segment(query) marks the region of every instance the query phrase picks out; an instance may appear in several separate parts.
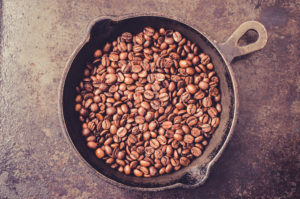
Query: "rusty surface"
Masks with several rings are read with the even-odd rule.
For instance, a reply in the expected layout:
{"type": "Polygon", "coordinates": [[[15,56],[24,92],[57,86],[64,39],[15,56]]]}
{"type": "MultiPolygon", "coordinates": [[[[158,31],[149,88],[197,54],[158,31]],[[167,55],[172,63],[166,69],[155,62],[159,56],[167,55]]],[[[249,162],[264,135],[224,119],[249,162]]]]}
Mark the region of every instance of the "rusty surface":
{"type": "Polygon", "coordinates": [[[299,66],[300,48],[299,44],[300,32],[300,3],[294,0],[278,1],[249,0],[237,1],[200,1],[118,1],[114,0],[108,1],[81,0],[77,1],[36,1],[14,1],[6,0],[2,4],[0,100],[0,198],[153,198],[300,198],[300,147],[300,89],[299,66]],[[222,156],[212,169],[210,176],[205,185],[194,189],[179,189],[152,193],[123,190],[101,181],[89,171],[87,171],[85,165],[74,155],[70,145],[63,135],[58,116],[58,91],[60,79],[68,58],[84,36],[88,23],[94,18],[101,15],[132,13],[145,13],[150,12],[162,12],[167,15],[176,15],[189,21],[212,38],[222,42],[243,22],[251,20],[258,20],[266,26],[268,33],[268,42],[264,50],[235,59],[232,65],[239,87],[240,111],[239,119],[233,136],[222,156]]]}

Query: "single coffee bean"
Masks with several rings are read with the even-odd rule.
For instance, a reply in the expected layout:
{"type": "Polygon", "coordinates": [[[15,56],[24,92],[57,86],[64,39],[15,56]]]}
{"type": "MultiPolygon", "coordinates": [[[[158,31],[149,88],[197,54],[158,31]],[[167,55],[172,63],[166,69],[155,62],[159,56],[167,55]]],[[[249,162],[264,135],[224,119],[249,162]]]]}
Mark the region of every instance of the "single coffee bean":
{"type": "Polygon", "coordinates": [[[149,169],[150,174],[151,176],[155,176],[157,173],[157,169],[154,167],[152,165],[149,169]]]}
{"type": "Polygon", "coordinates": [[[149,130],[152,131],[156,129],[157,123],[155,121],[151,121],[149,124],[149,130]]]}
{"type": "Polygon", "coordinates": [[[143,160],[142,160],[139,162],[141,166],[146,167],[148,167],[152,164],[150,162],[143,160]]]}
{"type": "Polygon", "coordinates": [[[165,102],[169,100],[169,95],[166,93],[161,93],[159,96],[159,98],[161,102],[165,102]]]}
{"type": "Polygon", "coordinates": [[[186,167],[187,166],[190,164],[190,160],[189,159],[185,157],[181,157],[180,159],[180,163],[181,165],[186,167]]]}
{"type": "Polygon", "coordinates": [[[192,84],[189,84],[189,86],[188,84],[186,88],[189,93],[194,94],[196,93],[198,89],[196,88],[198,87],[192,84]]]}
{"type": "Polygon", "coordinates": [[[116,82],[117,80],[117,76],[114,74],[107,74],[105,77],[106,80],[105,83],[110,84],[112,84],[116,82]]]}
{"type": "Polygon", "coordinates": [[[97,158],[102,159],[105,155],[104,151],[100,148],[97,148],[95,151],[95,153],[97,157],[97,158]]]}
{"type": "Polygon", "coordinates": [[[208,124],[205,124],[201,125],[201,127],[202,131],[206,133],[210,131],[211,130],[211,126],[208,124]]]}
{"type": "Polygon", "coordinates": [[[207,112],[208,112],[208,115],[212,118],[216,117],[218,113],[217,109],[213,107],[210,107],[207,112]]]}
{"type": "Polygon", "coordinates": [[[211,125],[211,126],[216,128],[218,126],[220,121],[218,117],[214,117],[216,118],[212,118],[211,125]]]}
{"type": "Polygon", "coordinates": [[[165,136],[161,135],[160,134],[157,138],[157,141],[162,145],[166,145],[167,144],[167,140],[165,136]]]}
{"type": "Polygon", "coordinates": [[[97,147],[97,143],[93,141],[91,141],[87,143],[87,146],[92,149],[96,149],[97,147]]]}
{"type": "Polygon", "coordinates": [[[176,133],[174,135],[174,139],[178,141],[181,141],[183,138],[184,137],[180,134],[176,133]]]}
{"type": "Polygon", "coordinates": [[[175,42],[177,42],[177,43],[181,41],[182,37],[180,33],[176,31],[176,32],[173,33],[173,37],[175,42]]]}
{"type": "Polygon", "coordinates": [[[144,96],[145,98],[150,100],[154,98],[154,93],[151,91],[149,90],[147,90],[144,92],[144,96]]]}
{"type": "Polygon", "coordinates": [[[201,149],[197,147],[193,147],[191,150],[191,152],[195,157],[199,157],[202,153],[201,149]]]}
{"type": "Polygon", "coordinates": [[[124,168],[124,172],[126,175],[130,175],[131,173],[131,169],[129,165],[126,165],[124,168]]]}
{"type": "Polygon", "coordinates": [[[155,76],[155,80],[161,82],[165,80],[165,75],[161,73],[157,73],[155,76]]]}
{"type": "Polygon", "coordinates": [[[208,64],[210,61],[210,57],[208,55],[204,55],[201,59],[201,63],[204,65],[208,64]]]}
{"type": "Polygon", "coordinates": [[[199,88],[203,90],[207,90],[209,88],[209,84],[207,82],[203,81],[202,80],[199,84],[199,88]]]}
{"type": "Polygon", "coordinates": [[[137,169],[134,169],[133,172],[135,176],[139,177],[143,176],[143,172],[137,169]]]}
{"type": "Polygon", "coordinates": [[[143,33],[148,36],[150,36],[150,37],[154,35],[155,30],[151,27],[146,27],[145,29],[144,27],[143,33]]]}
{"type": "Polygon", "coordinates": [[[170,173],[172,171],[173,167],[171,164],[168,164],[165,169],[166,173],[170,173]]]}
{"type": "Polygon", "coordinates": [[[197,124],[198,120],[196,117],[192,116],[188,118],[187,119],[186,121],[189,127],[193,126],[197,124]]]}
{"type": "Polygon", "coordinates": [[[211,107],[212,106],[212,102],[211,97],[207,97],[203,98],[203,99],[202,103],[204,107],[211,107]]]}
{"type": "Polygon", "coordinates": [[[162,127],[165,129],[170,129],[172,126],[172,122],[168,121],[166,121],[162,123],[162,127]]]}
{"type": "Polygon", "coordinates": [[[222,110],[221,104],[219,103],[215,105],[217,106],[215,107],[218,112],[220,113],[222,110]]]}
{"type": "Polygon", "coordinates": [[[130,158],[134,160],[137,160],[140,156],[138,152],[134,151],[133,150],[130,154],[130,158]]]}
{"type": "Polygon", "coordinates": [[[99,49],[97,49],[94,53],[94,57],[97,57],[95,58],[102,56],[102,51],[99,49]]]}
{"type": "Polygon", "coordinates": [[[116,112],[117,111],[115,107],[108,107],[106,110],[106,114],[109,115],[114,115],[116,112]]]}
{"type": "Polygon", "coordinates": [[[105,130],[110,129],[111,125],[111,124],[109,120],[104,120],[102,123],[102,128],[105,130]]]}
{"type": "Polygon", "coordinates": [[[182,68],[186,68],[191,66],[193,64],[188,60],[180,60],[179,62],[179,66],[182,68]]]}
{"type": "Polygon", "coordinates": [[[171,157],[173,153],[173,149],[171,145],[167,145],[166,152],[167,156],[171,157]]]}
{"type": "Polygon", "coordinates": [[[164,167],[165,166],[168,164],[169,164],[170,161],[169,158],[170,157],[164,156],[161,158],[161,163],[164,167]]]}
{"type": "Polygon", "coordinates": [[[191,115],[195,114],[197,109],[196,105],[194,104],[189,104],[187,107],[187,113],[191,115]]]}
{"type": "Polygon", "coordinates": [[[197,137],[201,135],[201,133],[200,129],[196,128],[192,128],[191,133],[192,136],[197,137]]]}
{"type": "Polygon", "coordinates": [[[116,134],[121,138],[125,136],[126,136],[127,132],[127,129],[123,127],[121,127],[117,130],[116,134]]]}
{"type": "Polygon", "coordinates": [[[159,148],[160,144],[157,139],[151,139],[150,142],[150,146],[155,149],[159,148]]]}
{"type": "Polygon", "coordinates": [[[107,155],[111,155],[112,153],[112,148],[110,146],[106,145],[104,146],[104,150],[107,155]]]}
{"type": "Polygon", "coordinates": [[[160,102],[158,100],[154,100],[150,102],[151,107],[155,110],[158,110],[160,107],[160,102]]]}
{"type": "Polygon", "coordinates": [[[192,144],[194,141],[194,137],[191,135],[188,134],[184,136],[184,142],[190,144],[192,144]]]}

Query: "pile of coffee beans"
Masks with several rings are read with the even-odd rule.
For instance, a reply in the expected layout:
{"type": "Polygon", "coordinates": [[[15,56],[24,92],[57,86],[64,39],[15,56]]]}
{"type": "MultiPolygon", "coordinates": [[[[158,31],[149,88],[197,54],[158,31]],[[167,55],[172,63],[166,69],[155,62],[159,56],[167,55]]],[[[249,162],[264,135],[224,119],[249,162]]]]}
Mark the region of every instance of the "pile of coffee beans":
{"type": "Polygon", "coordinates": [[[209,139],[219,124],[219,115],[222,110],[220,102],[221,98],[219,90],[219,79],[214,70],[214,66],[208,55],[200,51],[199,47],[177,31],[161,28],[157,31],[151,27],[145,27],[142,32],[135,35],[129,32],[122,33],[115,41],[106,43],[103,49],[97,49],[94,53],[94,57],[84,70],[84,78],[76,88],[77,92],[75,110],[79,112],[79,119],[82,123],[82,135],[86,138],[87,146],[95,151],[95,155],[117,170],[127,175],[134,175],[140,177],[151,177],[173,172],[189,165],[192,161],[203,153],[204,148],[208,145],[209,139]]]}

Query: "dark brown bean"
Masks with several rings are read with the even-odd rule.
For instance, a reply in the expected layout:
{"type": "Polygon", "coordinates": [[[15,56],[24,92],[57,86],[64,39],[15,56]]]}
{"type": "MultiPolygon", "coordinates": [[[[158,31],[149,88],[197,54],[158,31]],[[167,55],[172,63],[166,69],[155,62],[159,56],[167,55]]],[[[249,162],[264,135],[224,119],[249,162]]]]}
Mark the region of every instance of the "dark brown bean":
{"type": "Polygon", "coordinates": [[[116,108],[114,107],[108,107],[106,110],[106,114],[109,115],[114,115],[116,112],[116,108]]]}
{"type": "Polygon", "coordinates": [[[126,136],[127,132],[127,129],[123,127],[121,127],[117,130],[116,134],[121,138],[125,136],[126,136]]]}
{"type": "Polygon", "coordinates": [[[186,167],[187,166],[190,164],[190,160],[189,159],[185,157],[181,157],[180,159],[180,163],[181,165],[186,167]]]}
{"type": "Polygon", "coordinates": [[[194,137],[191,135],[188,134],[184,136],[184,142],[190,144],[192,144],[194,141],[194,137]]]}
{"type": "Polygon", "coordinates": [[[182,68],[186,68],[191,66],[193,64],[188,60],[180,60],[179,62],[179,66],[182,68]]]}
{"type": "Polygon", "coordinates": [[[135,176],[139,177],[143,176],[143,172],[137,169],[134,169],[133,172],[135,176]]]}
{"type": "Polygon", "coordinates": [[[159,148],[160,144],[157,139],[151,139],[150,142],[150,146],[155,149],[159,148]]]}
{"type": "Polygon", "coordinates": [[[131,173],[131,169],[129,165],[126,165],[124,168],[124,172],[126,175],[130,175],[131,173]]]}
{"type": "Polygon", "coordinates": [[[191,150],[191,152],[195,157],[199,157],[202,153],[201,149],[197,147],[193,147],[191,150]]]}
{"type": "Polygon", "coordinates": [[[100,148],[97,148],[95,151],[95,153],[97,157],[97,158],[102,159],[105,155],[104,151],[100,148]]]}
{"type": "Polygon", "coordinates": [[[197,86],[193,85],[194,84],[189,84],[189,86],[188,84],[186,88],[189,93],[194,94],[196,93],[198,89],[197,86]]]}

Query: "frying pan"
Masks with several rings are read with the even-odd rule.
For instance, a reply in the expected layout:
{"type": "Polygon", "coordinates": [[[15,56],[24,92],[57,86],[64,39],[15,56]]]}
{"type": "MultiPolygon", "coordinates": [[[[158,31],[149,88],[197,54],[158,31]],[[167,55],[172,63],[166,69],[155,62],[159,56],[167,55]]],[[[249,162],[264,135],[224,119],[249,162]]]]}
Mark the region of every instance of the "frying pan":
{"type": "Polygon", "coordinates": [[[61,83],[59,106],[61,123],[67,138],[81,159],[86,162],[89,168],[95,171],[95,175],[106,181],[119,187],[140,190],[147,190],[154,191],[178,187],[195,187],[204,183],[208,176],[210,169],[220,156],[231,137],[238,117],[238,93],[237,84],[230,64],[233,58],[253,52],[263,48],[267,41],[267,32],[263,25],[255,21],[248,21],[240,25],[227,40],[223,43],[214,42],[204,33],[191,27],[191,24],[181,22],[162,16],[132,16],[108,16],[99,18],[94,20],[89,27],[87,37],[78,47],[70,58],[65,69],[61,83]],[[196,159],[188,166],[170,174],[166,174],[162,176],[146,178],[141,178],[133,176],[128,176],[113,169],[102,160],[98,159],[95,155],[93,150],[89,149],[84,138],[81,134],[81,124],[78,119],[79,115],[74,109],[75,103],[74,101],[76,94],[75,88],[83,77],[83,72],[86,65],[92,58],[95,50],[103,47],[105,42],[114,40],[123,32],[130,32],[135,34],[143,30],[144,26],[151,26],[158,30],[161,27],[177,30],[190,40],[198,45],[204,52],[210,56],[220,80],[220,84],[222,111],[220,118],[220,124],[211,138],[209,144],[200,157],[196,159]],[[243,46],[239,46],[237,41],[249,30],[253,30],[257,32],[258,38],[256,42],[243,46]]]}

